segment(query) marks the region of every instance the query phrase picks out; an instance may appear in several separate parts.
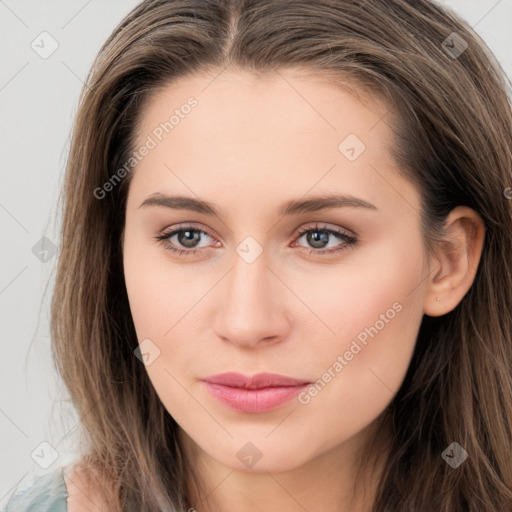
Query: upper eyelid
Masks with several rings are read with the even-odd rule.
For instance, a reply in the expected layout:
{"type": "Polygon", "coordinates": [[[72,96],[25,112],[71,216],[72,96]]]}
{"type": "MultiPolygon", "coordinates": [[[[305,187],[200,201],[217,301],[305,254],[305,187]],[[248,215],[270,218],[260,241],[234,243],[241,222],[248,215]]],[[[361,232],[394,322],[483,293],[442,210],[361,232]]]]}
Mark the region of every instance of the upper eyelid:
{"type": "MultiPolygon", "coordinates": [[[[331,227],[326,223],[318,221],[313,221],[314,225],[309,225],[307,224],[298,228],[294,232],[295,238],[299,238],[309,231],[317,230],[320,231],[324,230],[330,232],[335,235],[344,235],[350,238],[356,238],[356,235],[346,228],[338,227],[331,227]]],[[[165,238],[170,238],[178,232],[189,229],[189,230],[202,232],[212,238],[218,241],[218,239],[205,228],[201,228],[191,224],[183,223],[161,231],[161,235],[167,236],[165,238]]]]}
{"type": "Polygon", "coordinates": [[[350,230],[346,228],[340,227],[329,227],[328,223],[316,222],[314,226],[306,226],[298,228],[295,233],[299,234],[303,234],[303,233],[311,230],[326,231],[332,232],[345,235],[351,237],[357,236],[350,230]]]}
{"type": "Polygon", "coordinates": [[[161,234],[169,234],[177,232],[188,229],[194,231],[200,231],[205,233],[213,237],[213,235],[209,233],[209,231],[207,228],[195,226],[195,225],[183,223],[183,224],[174,225],[167,228],[165,228],[161,230],[161,234]]]}

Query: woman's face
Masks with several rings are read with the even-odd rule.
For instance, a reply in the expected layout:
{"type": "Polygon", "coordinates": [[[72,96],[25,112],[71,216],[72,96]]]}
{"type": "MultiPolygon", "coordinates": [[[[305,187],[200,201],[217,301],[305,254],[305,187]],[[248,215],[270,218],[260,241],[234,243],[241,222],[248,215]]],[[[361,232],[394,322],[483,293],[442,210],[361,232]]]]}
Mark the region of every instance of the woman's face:
{"type": "Polygon", "coordinates": [[[138,129],[136,148],[139,162],[134,169],[127,204],[123,252],[127,292],[145,367],[158,396],[200,455],[228,467],[256,471],[286,471],[330,453],[350,453],[397,393],[410,363],[423,312],[427,270],[420,228],[420,198],[415,186],[398,175],[388,149],[392,142],[384,105],[364,106],[353,96],[319,78],[282,71],[260,80],[241,72],[189,77],[159,92],[145,108],[138,129]],[[260,381],[261,390],[240,390],[240,383],[224,379],[224,385],[207,384],[203,379],[233,371],[247,376],[268,372],[314,384],[289,386],[273,380],[260,381]],[[353,202],[327,198],[352,195],[353,202]]]}

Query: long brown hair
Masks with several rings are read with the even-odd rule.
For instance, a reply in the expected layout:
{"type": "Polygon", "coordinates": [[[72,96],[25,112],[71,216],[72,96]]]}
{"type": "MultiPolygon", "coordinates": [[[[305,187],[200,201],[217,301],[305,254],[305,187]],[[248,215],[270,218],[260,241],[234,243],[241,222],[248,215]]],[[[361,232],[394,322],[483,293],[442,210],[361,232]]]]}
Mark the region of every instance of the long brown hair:
{"type": "Polygon", "coordinates": [[[140,113],[153,93],[177,79],[201,71],[222,72],[226,67],[263,73],[297,66],[329,77],[358,94],[363,91],[385,100],[390,109],[386,120],[395,131],[394,155],[402,173],[417,186],[422,198],[422,228],[429,255],[443,234],[443,223],[450,210],[461,204],[475,209],[486,224],[485,243],[475,281],[456,309],[440,317],[424,316],[406,379],[381,419],[392,426],[391,447],[372,512],[484,512],[512,510],[512,193],[512,119],[509,81],[490,51],[470,27],[453,12],[428,0],[146,0],[133,9],[119,24],[99,51],[80,97],[63,189],[61,250],[52,302],[51,330],[54,358],[81,420],[83,461],[113,511],[187,510],[192,505],[185,485],[191,469],[178,444],[176,423],[159,400],[144,367],[134,353],[138,345],[125,288],[120,241],[131,171],[117,185],[111,178],[131,158],[140,113]],[[446,463],[441,454],[454,441],[470,455],[456,470],[446,463]]]}

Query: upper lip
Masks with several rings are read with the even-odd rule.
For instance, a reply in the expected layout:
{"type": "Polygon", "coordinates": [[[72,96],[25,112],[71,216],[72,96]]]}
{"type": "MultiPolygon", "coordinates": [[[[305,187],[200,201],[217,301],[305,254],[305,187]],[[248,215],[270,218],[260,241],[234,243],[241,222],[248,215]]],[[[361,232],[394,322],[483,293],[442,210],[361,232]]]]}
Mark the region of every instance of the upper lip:
{"type": "Polygon", "coordinates": [[[209,383],[245,389],[260,389],[270,387],[295,386],[309,384],[311,381],[289,377],[283,375],[271,373],[261,373],[251,376],[246,375],[234,372],[228,372],[220,374],[214,375],[201,379],[209,383]]]}

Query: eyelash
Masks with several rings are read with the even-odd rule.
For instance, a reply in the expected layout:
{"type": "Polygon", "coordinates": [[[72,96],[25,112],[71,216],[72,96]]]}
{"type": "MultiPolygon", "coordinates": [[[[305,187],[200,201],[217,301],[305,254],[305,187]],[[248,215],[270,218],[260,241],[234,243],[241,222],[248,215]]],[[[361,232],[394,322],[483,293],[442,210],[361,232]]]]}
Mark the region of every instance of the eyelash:
{"type": "MultiPolygon", "coordinates": [[[[331,229],[317,224],[313,227],[305,227],[300,229],[296,234],[296,240],[300,239],[305,233],[312,232],[320,232],[329,234],[341,239],[345,244],[340,247],[333,249],[309,249],[309,255],[313,253],[322,255],[335,253],[352,248],[357,244],[357,239],[341,231],[331,229]]],[[[168,242],[171,237],[182,232],[189,231],[205,233],[212,238],[216,238],[204,230],[196,228],[192,226],[185,225],[167,232],[164,230],[155,237],[155,240],[164,245],[165,249],[171,252],[179,255],[188,254],[195,254],[202,249],[178,249],[168,242]]],[[[308,249],[304,247],[302,249],[308,249]]]]}

